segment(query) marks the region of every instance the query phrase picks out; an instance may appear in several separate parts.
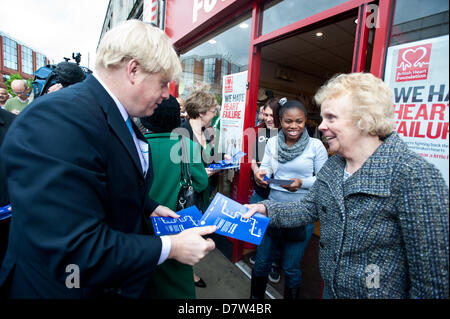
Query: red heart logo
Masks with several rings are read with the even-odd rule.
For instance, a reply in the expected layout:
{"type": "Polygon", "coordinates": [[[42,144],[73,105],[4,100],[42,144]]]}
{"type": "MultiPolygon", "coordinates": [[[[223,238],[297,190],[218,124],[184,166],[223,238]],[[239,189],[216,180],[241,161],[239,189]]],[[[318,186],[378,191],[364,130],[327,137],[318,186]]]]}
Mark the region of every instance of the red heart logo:
{"type": "Polygon", "coordinates": [[[424,62],[422,60],[426,55],[428,50],[424,47],[420,47],[418,48],[405,50],[402,55],[402,59],[405,63],[405,68],[407,67],[412,68],[410,67],[415,67],[422,66],[424,62]]]}

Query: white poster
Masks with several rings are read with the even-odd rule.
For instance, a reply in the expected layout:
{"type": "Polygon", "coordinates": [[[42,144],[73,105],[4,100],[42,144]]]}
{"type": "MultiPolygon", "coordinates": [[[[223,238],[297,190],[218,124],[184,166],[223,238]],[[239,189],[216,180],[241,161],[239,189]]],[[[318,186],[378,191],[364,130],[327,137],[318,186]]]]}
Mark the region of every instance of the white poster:
{"type": "Polygon", "coordinates": [[[394,105],[397,122],[397,131],[400,137],[408,144],[409,148],[413,150],[433,164],[441,171],[445,181],[449,185],[449,59],[449,35],[395,46],[388,48],[386,64],[385,81],[394,91],[394,105]]]}
{"type": "Polygon", "coordinates": [[[231,156],[242,150],[243,133],[245,109],[247,78],[247,71],[223,76],[222,103],[220,118],[220,134],[219,149],[221,153],[225,153],[231,156]]]}

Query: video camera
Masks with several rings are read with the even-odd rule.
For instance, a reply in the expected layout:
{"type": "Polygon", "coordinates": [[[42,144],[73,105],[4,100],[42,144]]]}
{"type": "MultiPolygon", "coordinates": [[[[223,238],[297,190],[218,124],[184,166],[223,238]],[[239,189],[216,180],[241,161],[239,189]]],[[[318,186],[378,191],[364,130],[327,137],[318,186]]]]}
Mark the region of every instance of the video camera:
{"type": "Polygon", "coordinates": [[[79,65],[81,61],[81,53],[73,53],[72,56],[76,63],[69,62],[70,58],[64,57],[64,61],[54,65],[47,65],[38,69],[34,74],[32,85],[35,98],[44,95],[52,85],[59,83],[64,87],[80,82],[81,82],[93,72],[89,68],[79,65]]]}

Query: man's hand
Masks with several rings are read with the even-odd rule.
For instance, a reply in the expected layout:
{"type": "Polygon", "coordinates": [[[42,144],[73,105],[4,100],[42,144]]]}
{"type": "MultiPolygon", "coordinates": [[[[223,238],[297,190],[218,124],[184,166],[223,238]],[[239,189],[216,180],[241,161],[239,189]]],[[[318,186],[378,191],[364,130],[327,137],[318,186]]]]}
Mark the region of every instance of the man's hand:
{"type": "Polygon", "coordinates": [[[168,217],[179,218],[180,216],[166,206],[159,205],[152,213],[150,216],[159,217],[168,217]]]}
{"type": "Polygon", "coordinates": [[[206,226],[204,227],[197,227],[188,229],[178,234],[169,236],[171,240],[171,249],[168,258],[171,259],[175,259],[180,262],[192,266],[196,264],[211,251],[215,248],[215,244],[213,240],[209,238],[205,240],[202,236],[210,234],[217,230],[217,226],[206,226]]]}
{"type": "Polygon", "coordinates": [[[255,183],[261,187],[268,188],[269,184],[265,181],[264,180],[265,175],[266,177],[267,172],[264,170],[260,170],[262,171],[259,171],[254,174],[255,178],[255,183]]]}
{"type": "Polygon", "coordinates": [[[245,218],[249,218],[255,214],[257,212],[262,214],[263,215],[268,216],[267,210],[264,204],[245,204],[244,206],[250,209],[249,210],[249,211],[241,217],[245,218]]]}

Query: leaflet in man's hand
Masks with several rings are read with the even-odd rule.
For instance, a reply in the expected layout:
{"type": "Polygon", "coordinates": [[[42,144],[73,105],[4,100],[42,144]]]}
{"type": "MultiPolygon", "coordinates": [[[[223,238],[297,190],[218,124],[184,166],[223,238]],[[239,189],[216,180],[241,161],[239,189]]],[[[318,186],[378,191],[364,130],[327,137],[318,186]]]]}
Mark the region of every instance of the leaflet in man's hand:
{"type": "Polygon", "coordinates": [[[219,193],[217,193],[206,211],[200,221],[200,226],[212,225],[216,225],[217,229],[216,233],[233,238],[259,245],[262,239],[270,220],[271,219],[258,213],[247,219],[241,217],[250,209],[219,193]]]}
{"type": "Polygon", "coordinates": [[[176,213],[181,216],[179,218],[165,217],[151,217],[152,224],[154,229],[155,235],[159,236],[176,234],[183,231],[183,230],[199,226],[199,222],[202,217],[200,210],[196,206],[192,206],[177,212],[176,213]]]}

